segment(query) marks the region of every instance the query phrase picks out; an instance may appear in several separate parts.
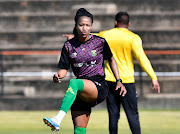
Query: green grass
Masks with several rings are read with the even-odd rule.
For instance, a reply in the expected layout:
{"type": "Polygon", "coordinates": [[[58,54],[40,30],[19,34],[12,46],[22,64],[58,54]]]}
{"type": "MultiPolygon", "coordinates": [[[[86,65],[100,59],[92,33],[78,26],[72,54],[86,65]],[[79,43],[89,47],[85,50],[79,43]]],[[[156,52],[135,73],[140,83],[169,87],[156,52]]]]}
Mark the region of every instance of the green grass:
{"type": "MultiPolygon", "coordinates": [[[[0,111],[0,134],[47,134],[51,133],[50,128],[45,126],[42,120],[44,116],[45,117],[51,117],[57,114],[57,111],[0,111]]],[[[140,120],[142,132],[142,134],[179,134],[180,132],[180,110],[141,110],[139,111],[140,115],[140,120]]],[[[87,130],[87,134],[108,134],[108,115],[106,110],[93,110],[88,126],[87,130]]],[[[66,134],[73,134],[73,124],[72,124],[70,112],[68,112],[68,113],[63,120],[60,131],[60,132],[57,133],[66,134]]],[[[131,134],[126,117],[123,110],[122,110],[121,114],[121,118],[119,122],[119,133],[124,134],[131,134]]]]}

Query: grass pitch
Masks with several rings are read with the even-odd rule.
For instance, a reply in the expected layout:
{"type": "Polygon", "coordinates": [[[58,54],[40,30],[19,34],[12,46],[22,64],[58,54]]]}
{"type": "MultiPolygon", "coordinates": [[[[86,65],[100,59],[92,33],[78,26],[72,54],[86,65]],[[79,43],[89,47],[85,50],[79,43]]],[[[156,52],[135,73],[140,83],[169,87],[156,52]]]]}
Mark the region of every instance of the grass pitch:
{"type": "MultiPolygon", "coordinates": [[[[49,130],[51,129],[45,125],[44,126],[43,120],[42,122],[43,117],[52,117],[57,114],[58,111],[0,111],[0,134],[48,134],[53,133],[49,130]]],[[[142,134],[180,134],[180,110],[139,110],[140,115],[140,119],[142,134]]],[[[106,110],[93,110],[91,116],[88,126],[87,130],[87,134],[109,134],[108,131],[108,114],[106,110]]],[[[62,134],[73,134],[73,126],[71,118],[70,112],[70,110],[62,121],[60,131],[56,133],[62,134]]],[[[124,111],[122,111],[121,114],[121,118],[119,122],[119,133],[126,134],[131,134],[126,117],[124,111]]]]}

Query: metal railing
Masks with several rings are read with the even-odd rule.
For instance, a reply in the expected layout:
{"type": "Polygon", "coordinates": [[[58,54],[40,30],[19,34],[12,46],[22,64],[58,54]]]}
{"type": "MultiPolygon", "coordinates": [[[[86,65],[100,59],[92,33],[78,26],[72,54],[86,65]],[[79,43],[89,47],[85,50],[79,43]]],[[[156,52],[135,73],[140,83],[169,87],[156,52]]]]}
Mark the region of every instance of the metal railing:
{"type": "MultiPolygon", "coordinates": [[[[4,77],[9,76],[42,76],[42,75],[47,76],[51,76],[56,72],[48,72],[44,73],[40,72],[21,72],[4,72],[4,56],[11,55],[58,55],[62,52],[60,51],[46,51],[42,50],[36,51],[33,50],[29,51],[24,51],[18,50],[20,51],[0,51],[0,66],[1,70],[0,74],[1,78],[1,90],[0,95],[3,96],[4,94],[4,77]]],[[[145,50],[145,53],[148,55],[175,55],[180,54],[180,50],[145,50]]],[[[144,96],[143,91],[143,77],[148,75],[144,72],[142,70],[139,65],[139,72],[135,72],[135,76],[139,76],[139,80],[140,96],[142,97],[144,96]]],[[[159,76],[180,76],[180,72],[156,72],[156,75],[159,76]]],[[[72,72],[71,72],[67,75],[72,76],[72,72]]]]}

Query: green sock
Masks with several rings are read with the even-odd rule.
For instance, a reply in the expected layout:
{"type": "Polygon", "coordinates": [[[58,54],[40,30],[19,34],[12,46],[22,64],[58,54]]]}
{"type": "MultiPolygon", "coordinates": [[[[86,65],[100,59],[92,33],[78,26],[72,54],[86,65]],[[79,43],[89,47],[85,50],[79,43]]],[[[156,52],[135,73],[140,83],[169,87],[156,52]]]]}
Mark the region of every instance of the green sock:
{"type": "Polygon", "coordinates": [[[84,86],[84,82],[80,79],[71,79],[69,83],[68,88],[64,97],[62,101],[62,102],[61,106],[59,110],[65,111],[67,114],[67,112],[70,108],[74,101],[76,97],[77,93],[79,93],[83,90],[84,86]]]}
{"type": "Polygon", "coordinates": [[[86,134],[86,128],[79,127],[75,126],[74,133],[75,134],[86,134]]]}

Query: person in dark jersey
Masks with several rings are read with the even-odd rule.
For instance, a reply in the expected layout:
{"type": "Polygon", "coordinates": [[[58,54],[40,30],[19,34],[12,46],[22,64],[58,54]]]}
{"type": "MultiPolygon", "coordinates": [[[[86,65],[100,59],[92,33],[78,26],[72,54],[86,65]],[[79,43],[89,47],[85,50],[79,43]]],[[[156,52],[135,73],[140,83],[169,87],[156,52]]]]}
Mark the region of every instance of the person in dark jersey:
{"type": "MultiPolygon", "coordinates": [[[[126,114],[127,118],[132,134],[141,134],[141,130],[139,118],[138,105],[138,96],[136,91],[134,73],[134,67],[133,58],[134,56],[144,71],[149,75],[152,80],[152,88],[153,90],[157,90],[158,93],[160,93],[160,86],[156,75],[149,60],[145,54],[142,45],[142,39],[136,34],[129,30],[128,29],[130,25],[130,18],[128,13],[126,12],[118,12],[115,17],[115,27],[109,30],[102,31],[98,33],[93,33],[101,37],[106,39],[112,52],[117,64],[119,72],[120,72],[123,85],[124,85],[127,91],[127,93],[125,97],[123,97],[119,95],[119,91],[113,89],[116,87],[116,78],[115,78],[108,61],[107,63],[105,60],[105,70],[106,78],[105,78],[107,82],[109,87],[109,91],[108,95],[106,99],[109,118],[109,133],[112,134],[118,134],[118,122],[120,118],[120,114],[121,106],[122,105],[126,114]]],[[[74,35],[70,34],[64,34],[63,36],[68,38],[66,39],[70,39],[74,37],[74,35]]]]}
{"type": "Polygon", "coordinates": [[[60,123],[70,108],[71,108],[71,113],[74,126],[74,134],[86,134],[86,129],[90,116],[92,107],[102,102],[107,97],[108,93],[108,86],[105,80],[104,67],[104,60],[108,60],[115,77],[117,81],[117,84],[114,90],[121,89],[120,95],[125,96],[126,92],[125,88],[122,84],[120,78],[116,62],[113,56],[106,40],[98,36],[90,34],[92,28],[93,18],[92,14],[85,9],[81,7],[76,13],[74,20],[75,20],[75,27],[73,32],[75,37],[67,41],[66,41],[62,49],[60,60],[58,66],[60,69],[53,77],[53,81],[56,83],[60,83],[60,79],[65,77],[69,68],[71,67],[74,74],[77,78],[75,79],[71,79],[69,82],[68,88],[65,95],[63,99],[58,113],[55,117],[51,118],[43,118],[44,123],[51,127],[51,131],[58,131],[60,127],[60,123]]]}

